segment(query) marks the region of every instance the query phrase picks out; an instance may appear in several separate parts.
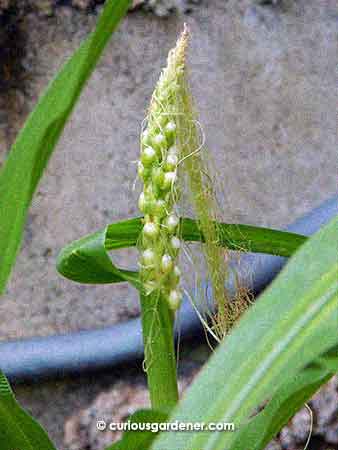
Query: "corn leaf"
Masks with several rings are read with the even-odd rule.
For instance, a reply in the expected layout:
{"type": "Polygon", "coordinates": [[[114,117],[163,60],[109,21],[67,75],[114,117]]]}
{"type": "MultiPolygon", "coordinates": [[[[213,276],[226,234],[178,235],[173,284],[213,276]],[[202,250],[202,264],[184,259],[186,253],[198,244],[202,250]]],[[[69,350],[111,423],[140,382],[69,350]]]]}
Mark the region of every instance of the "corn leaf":
{"type": "Polygon", "coordinates": [[[27,212],[35,190],[50,157],[78,98],[85,84],[95,67],[103,50],[111,35],[126,12],[130,2],[129,0],[108,0],[95,29],[68,61],[51,83],[33,111],[18,136],[0,173],[0,294],[2,293],[13,265],[20,245],[27,212]]]}
{"type": "MultiPolygon", "coordinates": [[[[74,242],[63,249],[60,254],[57,261],[57,268],[60,273],[67,278],[80,283],[96,284],[113,283],[129,281],[136,287],[139,287],[138,277],[138,273],[117,268],[112,262],[107,252],[106,245],[108,229],[101,232],[95,233],[74,242]]],[[[124,239],[116,243],[111,243],[117,248],[123,248],[128,245],[124,239]]]]}
{"type": "MultiPolygon", "coordinates": [[[[111,261],[107,253],[108,251],[135,246],[142,228],[141,218],[135,218],[108,225],[105,230],[89,235],[66,246],[60,253],[57,263],[57,269],[63,276],[77,282],[98,284],[103,283],[113,283],[125,281],[130,281],[135,287],[139,287],[137,273],[117,268],[111,261]]],[[[289,256],[306,241],[306,237],[292,233],[281,231],[245,225],[227,224],[220,224],[219,244],[233,250],[240,250],[251,252],[267,253],[282,256],[289,256]]],[[[184,217],[181,222],[182,228],[182,238],[186,241],[204,241],[196,221],[184,217]]]]}
{"type": "Polygon", "coordinates": [[[317,390],[333,376],[338,370],[338,348],[334,348],[333,350],[325,354],[296,374],[294,378],[288,380],[278,391],[260,413],[253,417],[248,424],[244,424],[236,433],[236,439],[231,450],[241,450],[245,448],[250,448],[250,450],[259,450],[264,449],[271,440],[304,404],[309,399],[315,394],[317,390]]]}
{"type": "MultiPolygon", "coordinates": [[[[338,239],[338,216],[306,242],[295,254],[279,275],[242,318],[232,332],[218,347],[173,414],[171,420],[195,422],[233,422],[238,430],[248,421],[254,410],[284,387],[283,399],[287,397],[297,390],[293,380],[297,380],[297,374],[327,352],[338,346],[338,264],[336,246],[338,239]]],[[[216,432],[210,433],[161,433],[152,446],[151,450],[186,450],[190,449],[219,450],[232,450],[236,439],[236,432],[216,432]]],[[[337,371],[336,360],[332,358],[330,365],[332,371],[337,371]]],[[[305,389],[304,384],[299,381],[299,389],[305,389]]],[[[326,369],[324,364],[323,379],[324,383],[326,369]]],[[[307,378],[307,383],[312,383],[311,378],[307,378]]],[[[291,403],[290,410],[295,410],[291,403]]],[[[298,381],[304,379],[299,375],[298,381]]]]}
{"type": "Polygon", "coordinates": [[[6,378],[0,370],[0,446],[1,450],[14,450],[18,449],[27,450],[56,450],[54,446],[43,429],[28,413],[23,410],[17,402],[6,378]]]}

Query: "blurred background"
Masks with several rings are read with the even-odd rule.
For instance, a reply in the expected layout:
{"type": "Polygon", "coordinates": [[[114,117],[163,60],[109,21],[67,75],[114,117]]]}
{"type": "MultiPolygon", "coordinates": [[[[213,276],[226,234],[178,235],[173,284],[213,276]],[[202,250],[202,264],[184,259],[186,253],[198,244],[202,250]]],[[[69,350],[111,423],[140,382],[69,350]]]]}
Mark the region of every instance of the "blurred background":
{"type": "MultiPolygon", "coordinates": [[[[223,216],[230,222],[241,222],[280,228],[319,204],[336,192],[337,173],[336,104],[338,40],[338,5],[336,0],[290,0],[286,1],[222,0],[139,0],[114,35],[98,67],[84,91],[44,176],[30,210],[23,246],[6,292],[0,302],[1,340],[43,336],[102,327],[138,316],[137,294],[126,285],[108,286],[81,286],[61,278],[55,270],[56,256],[63,246],[73,240],[102,228],[108,223],[135,215],[137,192],[133,190],[140,128],[153,89],[167,56],[185,22],[190,26],[192,34],[189,64],[192,87],[208,146],[213,153],[226,187],[223,216]]],[[[62,64],[93,27],[103,2],[90,0],[0,0],[0,164],[4,161],[18,131],[43,90],[62,64]]],[[[102,375],[16,386],[15,391],[20,402],[46,426],[51,437],[64,450],[98,450],[111,441],[112,435],[96,432],[96,420],[105,417],[122,418],[148,402],[139,360],[131,367],[123,367],[102,375]]],[[[332,419],[338,411],[338,391],[336,379],[324,388],[326,403],[320,396],[317,414],[325,410],[327,426],[317,432],[312,449],[338,448],[338,424],[332,419]]],[[[181,384],[184,388],[207,357],[210,349],[204,344],[188,344],[181,349],[181,384]]],[[[302,411],[271,449],[303,449],[306,415],[302,411]]],[[[118,256],[119,265],[135,265],[134,253],[125,251],[118,256]]]]}

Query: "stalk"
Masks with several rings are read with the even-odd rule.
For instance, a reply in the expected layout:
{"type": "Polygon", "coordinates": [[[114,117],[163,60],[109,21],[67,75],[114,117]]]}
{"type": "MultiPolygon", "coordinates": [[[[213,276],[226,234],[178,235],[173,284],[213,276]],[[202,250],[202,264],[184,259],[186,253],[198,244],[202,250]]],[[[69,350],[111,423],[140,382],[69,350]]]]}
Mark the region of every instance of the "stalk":
{"type": "Polygon", "coordinates": [[[179,220],[175,206],[179,198],[177,182],[181,155],[178,149],[177,123],[179,114],[179,99],[182,94],[185,65],[185,52],[187,44],[188,34],[186,27],[175,47],[169,54],[167,67],[163,71],[154,92],[146,120],[147,125],[141,136],[141,150],[138,173],[143,183],[143,190],[139,198],[139,208],[144,215],[143,227],[138,244],[140,255],[139,261],[142,290],[140,295],[145,353],[144,366],[147,376],[152,407],[159,409],[170,409],[177,403],[178,395],[173,327],[176,312],[180,306],[182,296],[180,288],[180,272],[177,262],[181,244],[179,220]]]}
{"type": "Polygon", "coordinates": [[[166,300],[155,292],[149,295],[140,295],[142,314],[142,325],[143,331],[145,352],[144,367],[146,371],[151,404],[154,409],[159,409],[169,411],[175,406],[178,400],[178,391],[176,371],[176,362],[173,330],[174,316],[168,307],[166,300]]]}

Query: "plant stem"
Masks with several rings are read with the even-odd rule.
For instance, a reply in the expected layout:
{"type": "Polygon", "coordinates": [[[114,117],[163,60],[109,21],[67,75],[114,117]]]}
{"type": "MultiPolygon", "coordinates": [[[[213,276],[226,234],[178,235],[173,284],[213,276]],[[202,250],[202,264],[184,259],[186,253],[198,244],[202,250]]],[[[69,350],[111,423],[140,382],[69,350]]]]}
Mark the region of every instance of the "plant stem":
{"type": "Polygon", "coordinates": [[[143,335],[145,351],[145,370],[146,370],[152,408],[168,411],[174,407],[178,400],[178,390],[177,381],[173,326],[174,322],[174,314],[169,308],[166,300],[157,290],[149,295],[140,294],[143,335]]]}

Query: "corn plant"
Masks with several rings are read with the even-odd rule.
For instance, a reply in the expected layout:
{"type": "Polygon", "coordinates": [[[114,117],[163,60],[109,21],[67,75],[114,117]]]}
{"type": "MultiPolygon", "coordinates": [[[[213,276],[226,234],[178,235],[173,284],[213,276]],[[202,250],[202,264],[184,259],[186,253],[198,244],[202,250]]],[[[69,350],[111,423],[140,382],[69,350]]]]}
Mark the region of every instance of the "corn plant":
{"type": "MultiPolygon", "coordinates": [[[[138,423],[171,421],[190,422],[234,422],[236,432],[170,433],[128,432],[107,450],[230,450],[263,449],[281,428],[318,388],[338,371],[338,296],[336,244],[338,236],[337,217],[310,239],[291,233],[239,224],[220,223],[208,165],[208,153],[204,150],[198,134],[198,122],[189,89],[185,58],[190,34],[186,27],[171,53],[153,94],[140,138],[140,158],[137,170],[142,187],[138,202],[142,216],[110,224],[105,229],[71,243],[61,251],[57,268],[62,275],[76,282],[96,284],[128,282],[139,291],[145,353],[143,367],[147,376],[152,409],[137,412],[130,420],[138,423]],[[179,267],[179,255],[184,242],[199,242],[206,261],[206,275],[212,285],[216,311],[208,328],[218,337],[219,345],[182,400],[178,396],[173,325],[182,300],[181,271],[179,267]],[[292,257],[278,277],[251,306],[242,295],[232,298],[226,287],[229,268],[222,259],[223,252],[238,250],[292,257]],[[139,272],[122,269],[113,264],[108,254],[111,250],[137,246],[139,250],[139,272]],[[195,219],[181,215],[178,206],[184,185],[185,176],[195,214],[195,219]],[[266,406],[258,413],[254,413],[261,404],[266,406]]],[[[19,248],[26,214],[35,190],[57,141],[83,87],[112,33],[127,10],[130,1],[124,0],[107,1],[95,30],[70,59],[47,89],[19,135],[0,174],[0,290],[4,289],[19,248]]],[[[0,373],[0,445],[2,450],[56,450],[41,426],[19,406],[4,374],[0,373]]]]}

